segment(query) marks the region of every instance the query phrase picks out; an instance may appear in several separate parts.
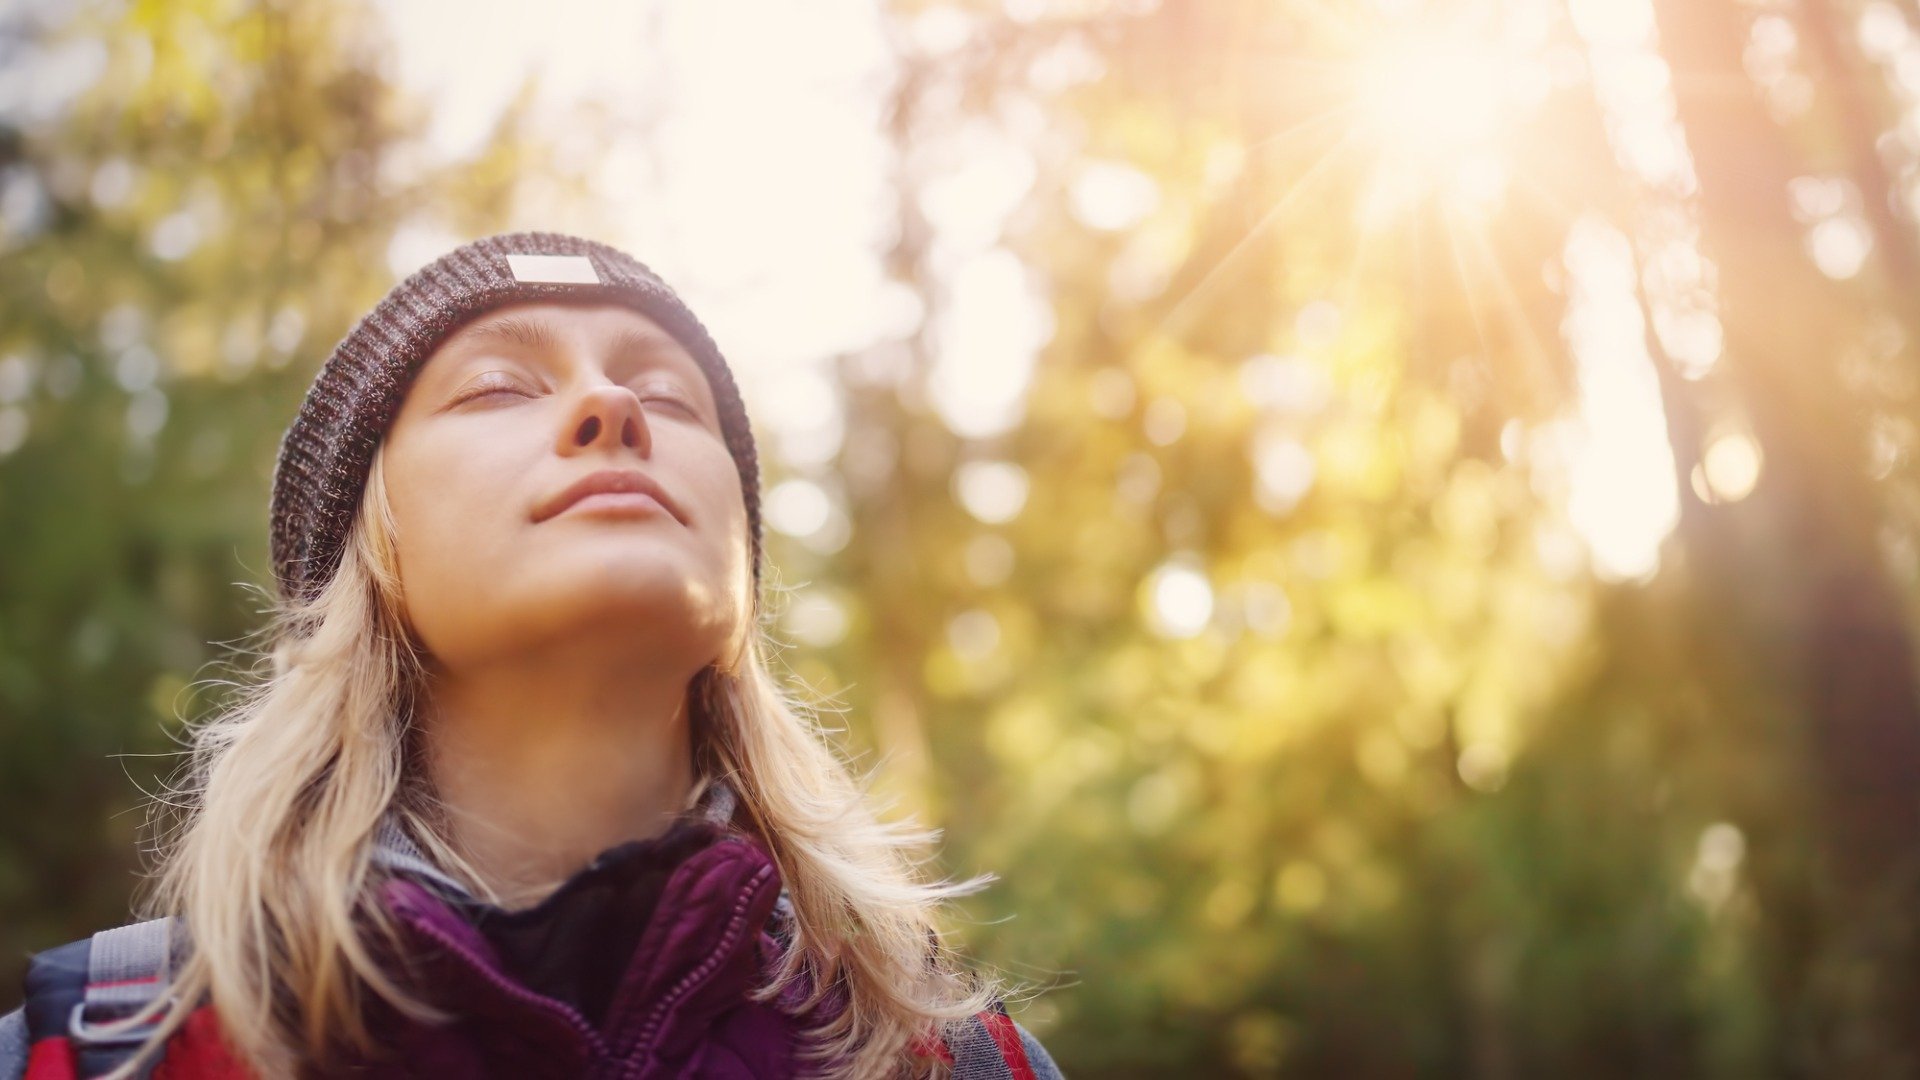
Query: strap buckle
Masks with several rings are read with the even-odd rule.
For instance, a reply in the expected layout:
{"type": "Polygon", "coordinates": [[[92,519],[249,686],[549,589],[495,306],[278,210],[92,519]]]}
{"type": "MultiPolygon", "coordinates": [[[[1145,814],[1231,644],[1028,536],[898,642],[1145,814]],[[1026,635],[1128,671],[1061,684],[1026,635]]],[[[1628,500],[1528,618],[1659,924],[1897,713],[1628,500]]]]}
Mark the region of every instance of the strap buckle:
{"type": "Polygon", "coordinates": [[[89,1045],[131,1045],[145,1042],[160,1025],[159,1017],[165,1015],[164,1009],[153,1018],[137,1026],[123,1029],[112,1028],[112,1021],[96,1023],[88,1021],[85,1016],[86,1004],[84,1000],[76,1003],[69,1016],[68,1031],[72,1038],[89,1045]]]}

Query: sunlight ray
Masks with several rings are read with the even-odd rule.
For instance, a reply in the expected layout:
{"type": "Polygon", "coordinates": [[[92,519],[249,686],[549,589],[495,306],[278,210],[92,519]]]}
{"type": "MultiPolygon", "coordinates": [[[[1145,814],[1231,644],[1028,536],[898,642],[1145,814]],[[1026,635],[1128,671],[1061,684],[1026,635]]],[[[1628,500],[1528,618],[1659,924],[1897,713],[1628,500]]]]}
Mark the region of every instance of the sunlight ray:
{"type": "Polygon", "coordinates": [[[1474,255],[1483,272],[1484,280],[1493,287],[1498,311],[1515,333],[1515,337],[1521,346],[1522,360],[1531,367],[1527,373],[1535,386],[1556,386],[1564,384],[1564,378],[1555,378],[1556,350],[1548,348],[1527,316],[1525,306],[1488,243],[1484,233],[1477,229],[1469,229],[1466,236],[1470,253],[1474,255]]]}
{"type": "Polygon", "coordinates": [[[1487,336],[1486,320],[1477,295],[1476,281],[1468,280],[1473,276],[1461,248],[1459,233],[1459,223],[1451,210],[1442,214],[1442,222],[1447,235],[1449,252],[1456,271],[1460,277],[1461,292],[1484,360],[1491,358],[1493,354],[1493,347],[1487,336]]]}
{"type": "Polygon", "coordinates": [[[1303,173],[1290,190],[1275,203],[1230,250],[1220,257],[1182,297],[1170,306],[1155,323],[1155,333],[1173,334],[1190,315],[1200,297],[1217,280],[1228,264],[1232,262],[1265,230],[1298,202],[1315,183],[1330,171],[1333,164],[1353,147],[1352,139],[1344,136],[1303,173]]]}
{"type": "Polygon", "coordinates": [[[1247,144],[1246,149],[1248,153],[1270,149],[1270,145],[1305,135],[1309,129],[1336,120],[1345,118],[1356,111],[1358,107],[1356,103],[1348,102],[1313,113],[1268,135],[1263,136],[1247,144]]]}
{"type": "MultiPolygon", "coordinates": [[[[1344,300],[1351,302],[1362,295],[1361,275],[1367,264],[1369,253],[1379,250],[1379,237],[1390,230],[1388,226],[1376,224],[1362,215],[1358,223],[1358,232],[1351,259],[1342,279],[1342,295],[1344,300]]],[[[1417,230],[1413,236],[1417,244],[1418,236],[1417,230]]],[[[1416,252],[1415,266],[1419,265],[1416,252]]]]}

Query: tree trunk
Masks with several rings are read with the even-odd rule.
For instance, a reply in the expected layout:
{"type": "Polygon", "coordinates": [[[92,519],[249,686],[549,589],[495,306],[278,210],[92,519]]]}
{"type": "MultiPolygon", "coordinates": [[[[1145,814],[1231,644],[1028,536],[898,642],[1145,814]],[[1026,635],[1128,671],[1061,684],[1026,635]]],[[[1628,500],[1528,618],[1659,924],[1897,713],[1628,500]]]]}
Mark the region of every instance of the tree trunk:
{"type": "Polygon", "coordinates": [[[1880,500],[1865,467],[1865,406],[1844,386],[1839,361],[1864,312],[1852,292],[1822,276],[1805,256],[1801,230],[1790,211],[1786,184],[1803,170],[1741,66],[1747,20],[1733,0],[1656,0],[1659,24],[1698,178],[1703,248],[1716,265],[1727,350],[1715,377],[1727,380],[1748,412],[1766,462],[1760,484],[1748,499],[1687,515],[1680,540],[1703,588],[1702,606],[1762,646],[1752,661],[1794,690],[1824,811],[1822,854],[1837,911],[1826,963],[1850,986],[1867,987],[1857,1005],[1832,1018],[1847,1030],[1821,1032],[1824,1065],[1873,1062],[1875,1074],[1912,1075],[1920,1055],[1920,962],[1910,932],[1915,867],[1920,866],[1920,711],[1910,637],[1897,587],[1883,568],[1878,542],[1880,500]],[[1830,1048],[1847,1045],[1844,1062],[1830,1048]]]}

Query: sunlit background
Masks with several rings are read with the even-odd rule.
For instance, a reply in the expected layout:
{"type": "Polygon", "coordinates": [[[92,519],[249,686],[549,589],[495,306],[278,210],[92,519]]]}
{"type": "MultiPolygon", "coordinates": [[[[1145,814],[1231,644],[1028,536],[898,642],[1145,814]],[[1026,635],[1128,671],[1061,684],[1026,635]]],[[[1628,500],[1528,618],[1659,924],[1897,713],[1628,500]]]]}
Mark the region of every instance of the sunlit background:
{"type": "Polygon", "coordinates": [[[945,832],[944,871],[1001,875],[952,927],[964,949],[1032,989],[1014,1008],[1072,1076],[1916,1077],[1920,1059],[1920,695],[1913,664],[1920,521],[1914,457],[1920,307],[1920,7],[1909,0],[1002,0],[685,0],[13,2],[0,11],[0,935],[0,1008],[11,1007],[25,955],[116,921],[136,883],[139,788],[167,769],[168,737],[210,704],[209,663],[258,624],[267,484],[279,435],[332,343],[398,278],[469,238],[513,227],[587,232],[636,253],[683,293],[738,371],[763,447],[783,664],[830,709],[875,786],[945,832]]]}

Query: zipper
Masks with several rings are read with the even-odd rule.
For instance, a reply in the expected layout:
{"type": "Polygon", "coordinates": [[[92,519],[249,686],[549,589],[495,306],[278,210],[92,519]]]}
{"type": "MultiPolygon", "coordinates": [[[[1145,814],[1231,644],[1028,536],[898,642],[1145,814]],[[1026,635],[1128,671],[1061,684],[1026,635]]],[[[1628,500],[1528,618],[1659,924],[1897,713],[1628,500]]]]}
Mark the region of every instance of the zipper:
{"type": "Polygon", "coordinates": [[[606,1040],[578,1010],[566,1003],[535,992],[509,979],[469,951],[464,945],[429,923],[410,919],[410,926],[433,939],[469,969],[505,995],[542,1013],[559,1022],[588,1046],[590,1063],[605,1060],[609,1049],[606,1040]]]}
{"type": "Polygon", "coordinates": [[[724,956],[735,947],[745,928],[747,909],[761,886],[776,869],[770,863],[762,867],[740,889],[720,940],[696,968],[684,976],[651,1009],[636,1039],[622,1055],[624,1062],[618,1075],[625,1080],[639,1080],[666,1015],[673,1007],[713,976],[724,956]]]}

